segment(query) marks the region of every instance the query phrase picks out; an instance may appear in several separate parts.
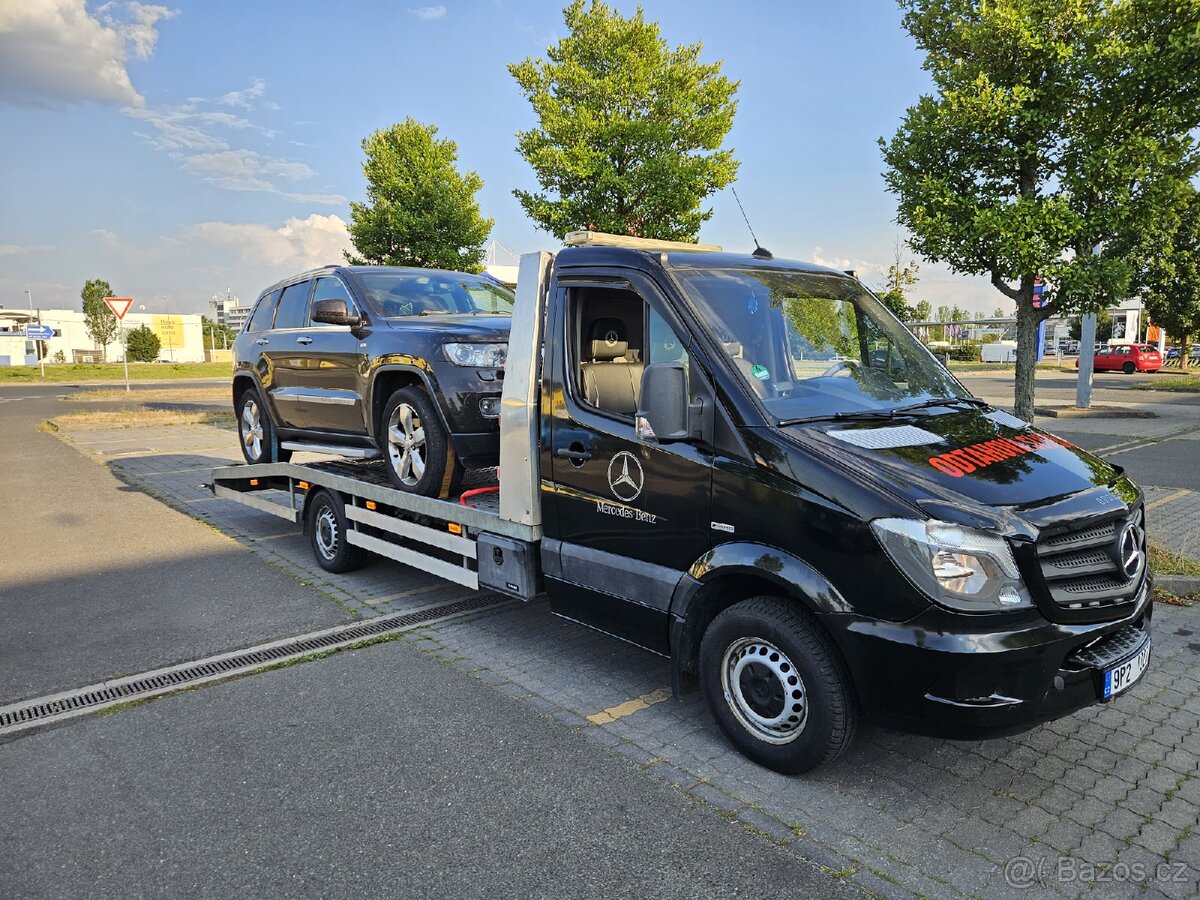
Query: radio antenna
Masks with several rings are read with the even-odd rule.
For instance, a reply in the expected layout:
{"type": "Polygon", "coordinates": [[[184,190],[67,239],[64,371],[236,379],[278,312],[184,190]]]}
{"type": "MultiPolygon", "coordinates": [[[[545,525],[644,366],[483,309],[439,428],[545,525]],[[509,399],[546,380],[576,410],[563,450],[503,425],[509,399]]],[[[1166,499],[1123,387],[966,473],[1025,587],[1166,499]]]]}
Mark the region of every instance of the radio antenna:
{"type": "Polygon", "coordinates": [[[773,255],[767,250],[760,245],[755,234],[739,198],[735,188],[731,184],[731,190],[754,242],[755,246],[752,256],[759,259],[773,259],[773,255]]]}

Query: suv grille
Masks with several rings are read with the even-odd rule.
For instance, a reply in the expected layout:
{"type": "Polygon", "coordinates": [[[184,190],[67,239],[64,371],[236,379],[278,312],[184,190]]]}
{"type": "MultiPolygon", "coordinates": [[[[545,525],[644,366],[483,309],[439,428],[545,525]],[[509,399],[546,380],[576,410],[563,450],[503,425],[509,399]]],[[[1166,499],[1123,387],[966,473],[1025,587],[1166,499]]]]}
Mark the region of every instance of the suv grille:
{"type": "Polygon", "coordinates": [[[1065,609],[1086,610],[1115,606],[1133,599],[1144,577],[1147,565],[1144,513],[1140,505],[1126,515],[1100,523],[1089,523],[1043,537],[1037,544],[1038,564],[1047,589],[1054,602],[1065,609]]]}

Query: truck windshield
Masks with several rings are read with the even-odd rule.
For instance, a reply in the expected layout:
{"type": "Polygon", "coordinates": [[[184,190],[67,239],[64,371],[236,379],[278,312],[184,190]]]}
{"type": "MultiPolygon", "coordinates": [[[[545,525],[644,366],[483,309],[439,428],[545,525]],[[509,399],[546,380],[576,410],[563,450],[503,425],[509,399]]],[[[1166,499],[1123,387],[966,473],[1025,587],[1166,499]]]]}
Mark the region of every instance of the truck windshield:
{"type": "Polygon", "coordinates": [[[399,318],[422,315],[473,314],[488,314],[511,315],[514,296],[506,287],[484,278],[455,273],[429,272],[383,272],[360,273],[359,278],[366,293],[379,313],[386,318],[399,318]]]}
{"type": "Polygon", "coordinates": [[[887,414],[902,407],[927,404],[931,399],[966,400],[971,397],[891,313],[855,280],[831,275],[786,270],[688,269],[674,270],[700,317],[729,356],[732,366],[778,424],[856,414],[887,414]]]}

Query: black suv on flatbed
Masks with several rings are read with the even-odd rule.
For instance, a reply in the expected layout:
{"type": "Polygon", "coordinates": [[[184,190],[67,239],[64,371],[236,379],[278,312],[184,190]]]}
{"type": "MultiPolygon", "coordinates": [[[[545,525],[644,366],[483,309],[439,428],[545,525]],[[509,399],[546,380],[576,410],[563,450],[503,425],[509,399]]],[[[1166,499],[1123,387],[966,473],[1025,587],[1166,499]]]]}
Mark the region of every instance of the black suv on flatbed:
{"type": "Polygon", "coordinates": [[[285,279],[262,292],[234,346],[233,398],[243,453],[248,463],[287,461],[294,450],[308,449],[361,458],[384,457],[391,480],[400,489],[433,497],[444,493],[457,461],[467,468],[495,466],[499,455],[498,419],[513,296],[508,289],[484,277],[449,271],[403,268],[330,266],[285,279]]]}

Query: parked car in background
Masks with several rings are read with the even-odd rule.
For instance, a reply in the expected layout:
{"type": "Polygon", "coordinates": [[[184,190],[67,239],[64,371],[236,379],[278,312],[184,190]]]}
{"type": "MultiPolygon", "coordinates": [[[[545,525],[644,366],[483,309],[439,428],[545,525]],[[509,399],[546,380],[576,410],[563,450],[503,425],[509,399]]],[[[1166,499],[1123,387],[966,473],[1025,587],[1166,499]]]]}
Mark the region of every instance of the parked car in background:
{"type": "MultiPolygon", "coordinates": [[[[1137,372],[1155,373],[1162,367],[1163,360],[1156,347],[1146,344],[1119,344],[1097,351],[1094,357],[1094,371],[1121,371],[1128,375],[1137,372]]],[[[1079,367],[1078,359],[1075,365],[1079,367]]]]}
{"type": "Polygon", "coordinates": [[[307,450],[359,458],[384,458],[389,479],[401,490],[435,497],[445,492],[457,461],[469,469],[497,465],[499,454],[499,411],[514,295],[507,288],[480,276],[448,271],[383,267],[331,266],[290,277],[263,291],[234,345],[233,399],[244,458],[250,463],[287,462],[293,451],[307,450]]]}

